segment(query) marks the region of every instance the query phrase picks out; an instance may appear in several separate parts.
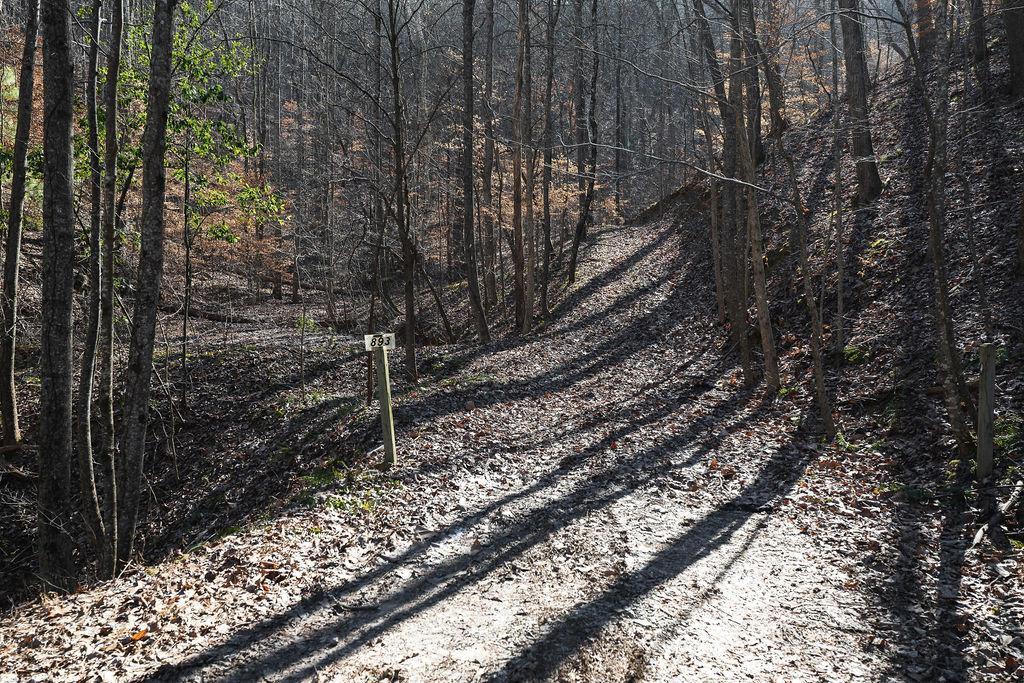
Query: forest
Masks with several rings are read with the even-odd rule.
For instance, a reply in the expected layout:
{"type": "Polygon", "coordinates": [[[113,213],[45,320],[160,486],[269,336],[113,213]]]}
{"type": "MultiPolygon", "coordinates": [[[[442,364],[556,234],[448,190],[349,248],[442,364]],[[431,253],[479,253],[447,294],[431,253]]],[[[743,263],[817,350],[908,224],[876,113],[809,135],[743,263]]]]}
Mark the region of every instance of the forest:
{"type": "Polygon", "coordinates": [[[0,681],[324,680],[339,681],[1007,681],[1024,673],[1024,0],[0,0],[0,663],[0,681]]]}

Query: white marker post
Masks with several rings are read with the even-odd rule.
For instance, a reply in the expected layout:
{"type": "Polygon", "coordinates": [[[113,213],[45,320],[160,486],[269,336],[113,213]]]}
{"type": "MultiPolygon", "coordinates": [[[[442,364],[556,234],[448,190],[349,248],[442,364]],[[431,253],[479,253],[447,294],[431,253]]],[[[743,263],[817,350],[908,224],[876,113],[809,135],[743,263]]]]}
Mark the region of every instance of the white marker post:
{"type": "Polygon", "coordinates": [[[381,423],[383,435],[385,455],[384,467],[391,468],[396,462],[396,453],[387,352],[395,347],[395,333],[376,333],[364,336],[365,350],[374,352],[374,360],[376,367],[377,391],[381,412],[381,423]]]}

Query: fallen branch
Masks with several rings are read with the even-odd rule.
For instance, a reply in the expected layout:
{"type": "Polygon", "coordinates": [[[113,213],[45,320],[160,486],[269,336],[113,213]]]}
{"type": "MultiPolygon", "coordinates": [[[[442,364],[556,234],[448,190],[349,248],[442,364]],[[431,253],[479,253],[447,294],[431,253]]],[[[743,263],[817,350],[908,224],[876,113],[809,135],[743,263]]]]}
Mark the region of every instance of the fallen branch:
{"type": "MultiPolygon", "coordinates": [[[[253,318],[211,311],[206,311],[194,308],[190,308],[189,317],[203,319],[215,322],[246,324],[254,324],[260,322],[253,318]]],[[[161,304],[160,309],[163,312],[178,315],[183,314],[183,308],[167,304],[161,304]]]]}
{"type": "Polygon", "coordinates": [[[1013,490],[1006,502],[999,506],[986,523],[979,529],[975,535],[970,549],[973,549],[980,544],[986,534],[991,535],[993,529],[995,529],[1000,523],[1019,503],[1024,492],[1024,480],[1018,480],[1015,485],[1013,490]]]}
{"type": "Polygon", "coordinates": [[[20,443],[17,444],[0,446],[0,455],[2,455],[23,450],[29,451],[33,451],[37,449],[35,445],[20,443]]]}

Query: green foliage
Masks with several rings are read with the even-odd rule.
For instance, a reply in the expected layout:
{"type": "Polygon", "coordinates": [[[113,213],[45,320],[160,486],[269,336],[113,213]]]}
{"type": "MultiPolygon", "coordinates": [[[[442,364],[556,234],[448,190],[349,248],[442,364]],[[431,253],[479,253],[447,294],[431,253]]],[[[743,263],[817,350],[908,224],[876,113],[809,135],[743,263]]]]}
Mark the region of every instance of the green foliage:
{"type": "Polygon", "coordinates": [[[213,225],[207,230],[207,234],[211,239],[225,242],[229,244],[234,244],[240,241],[238,237],[224,221],[219,221],[213,225]]]}
{"type": "Polygon", "coordinates": [[[860,347],[853,345],[846,345],[842,351],[842,356],[845,363],[853,365],[862,364],[868,360],[868,353],[860,347]]]}
{"type": "MultiPolygon", "coordinates": [[[[284,202],[267,185],[254,185],[240,174],[231,170],[233,165],[258,153],[258,148],[249,144],[235,123],[237,106],[224,86],[260,67],[247,44],[240,39],[223,35],[211,19],[221,8],[211,1],[182,2],[173,38],[173,94],[168,122],[167,167],[172,177],[183,183],[187,167],[190,188],[191,219],[186,227],[187,239],[191,241],[200,236],[230,244],[241,240],[235,217],[244,225],[283,220],[284,202]],[[211,228],[203,225],[209,216],[221,211],[232,211],[232,220],[218,220],[211,228]]],[[[139,165],[141,136],[145,121],[144,103],[147,99],[150,49],[147,21],[126,30],[119,98],[122,125],[127,132],[120,147],[120,182],[127,180],[127,170],[139,165]]]]}
{"type": "Polygon", "coordinates": [[[1018,452],[1024,445],[1024,418],[1016,414],[998,416],[993,424],[994,436],[994,444],[1001,450],[1005,452],[1018,452]]]}
{"type": "Polygon", "coordinates": [[[339,492],[324,499],[323,504],[347,515],[360,516],[371,514],[387,499],[395,494],[401,488],[401,484],[374,470],[331,469],[326,476],[305,478],[307,482],[322,482],[318,488],[334,485],[340,488],[339,492]]]}
{"type": "Polygon", "coordinates": [[[854,443],[848,440],[843,432],[838,432],[835,438],[835,442],[838,447],[848,452],[855,452],[859,449],[854,443]]]}

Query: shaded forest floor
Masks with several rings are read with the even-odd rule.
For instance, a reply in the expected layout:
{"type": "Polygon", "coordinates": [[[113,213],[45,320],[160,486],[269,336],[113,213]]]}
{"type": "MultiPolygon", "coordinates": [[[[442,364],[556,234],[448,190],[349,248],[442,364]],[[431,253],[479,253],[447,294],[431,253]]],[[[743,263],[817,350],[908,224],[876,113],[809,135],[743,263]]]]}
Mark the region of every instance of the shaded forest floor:
{"type": "MultiPolygon", "coordinates": [[[[205,433],[214,452],[180,449],[180,476],[215,457],[231,474],[220,487],[201,486],[161,506],[189,506],[212,529],[221,510],[220,530],[165,541],[188,549],[114,582],[19,609],[3,626],[3,666],[30,680],[33,672],[74,681],[86,673],[149,680],[333,679],[338,680],[711,680],[744,676],[797,680],[964,679],[970,673],[1006,677],[1019,650],[1020,572],[1015,555],[964,554],[972,514],[958,514],[952,530],[944,501],[895,488],[898,454],[889,443],[851,436],[844,446],[825,446],[806,425],[807,398],[799,387],[780,399],[741,388],[732,354],[708,312],[707,256],[696,238],[699,225],[659,223],[638,228],[608,227],[597,232],[563,315],[541,333],[488,348],[435,347],[424,350],[423,363],[431,372],[420,388],[399,387],[396,403],[402,466],[385,476],[358,464],[342,445],[367,451],[376,441],[372,412],[361,414],[362,357],[325,336],[310,339],[305,398],[283,406],[276,430],[267,423],[238,424],[228,412],[209,413],[222,434],[205,433]],[[280,470],[318,463],[291,491],[280,470]],[[236,514],[249,497],[273,514],[236,514]]],[[[300,390],[281,358],[291,356],[270,336],[229,345],[191,372],[210,409],[259,405],[300,390]],[[237,383],[239,374],[262,379],[217,396],[217,381],[237,383]]],[[[795,346],[786,354],[788,375],[803,372],[804,358],[795,346]]]]}
{"type": "MultiPolygon", "coordinates": [[[[765,199],[773,312],[783,358],[784,391],[771,397],[745,388],[716,316],[701,198],[686,196],[673,221],[597,228],[585,249],[579,280],[546,326],[526,337],[508,336],[487,349],[460,344],[422,348],[423,382],[414,388],[402,382],[394,356],[399,468],[378,473],[376,412],[365,407],[363,354],[350,337],[312,330],[300,346],[288,314],[279,325],[199,325],[187,377],[176,371],[173,344],[162,352],[175,388],[163,391],[151,468],[143,567],[70,596],[40,598],[15,608],[0,624],[0,680],[254,680],[610,680],[1002,680],[1021,675],[1024,579],[1019,548],[966,550],[979,521],[976,499],[947,439],[932,369],[931,285],[919,172],[923,162],[921,116],[902,81],[892,78],[875,91],[875,123],[886,193],[872,208],[854,214],[846,237],[849,340],[828,369],[843,437],[825,445],[812,427],[806,324],[788,243],[789,211],[780,200],[765,199]],[[167,398],[186,387],[188,409],[167,398]]],[[[969,193],[954,189],[949,253],[958,329],[969,371],[975,373],[981,314],[967,227],[982,247],[1001,356],[997,379],[1003,482],[1019,477],[1024,365],[1024,281],[1012,273],[1013,233],[1022,185],[1022,111],[1003,105],[985,122],[973,122],[954,162],[970,180],[969,193]]],[[[815,221],[814,264],[826,284],[825,311],[834,310],[831,262],[829,119],[790,135],[815,221]]],[[[782,170],[770,156],[761,181],[784,195],[782,170]]]]}

